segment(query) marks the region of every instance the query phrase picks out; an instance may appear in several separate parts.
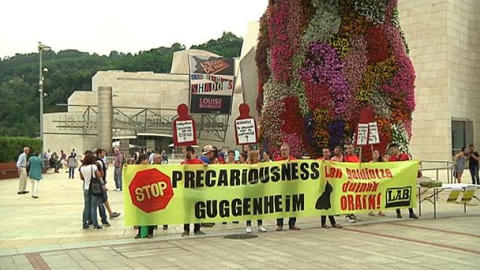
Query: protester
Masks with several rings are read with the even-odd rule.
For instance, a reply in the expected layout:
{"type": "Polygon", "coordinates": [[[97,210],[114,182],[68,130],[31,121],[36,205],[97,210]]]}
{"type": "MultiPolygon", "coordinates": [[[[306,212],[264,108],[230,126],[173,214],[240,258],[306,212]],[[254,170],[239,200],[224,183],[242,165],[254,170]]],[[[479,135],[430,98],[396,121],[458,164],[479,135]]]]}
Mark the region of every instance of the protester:
{"type": "Polygon", "coordinates": [[[214,160],[215,156],[215,150],[212,145],[207,145],[203,148],[203,152],[201,157],[200,158],[201,161],[205,164],[212,164],[212,160],[214,160]]]}
{"type": "MultiPolygon", "coordinates": [[[[136,236],[134,237],[137,239],[141,237],[141,231],[142,227],[146,227],[148,232],[147,238],[153,238],[153,236],[154,226],[148,225],[150,226],[138,226],[138,232],[136,236]]],[[[139,165],[138,164],[146,165],[149,164],[149,155],[145,154],[141,154],[135,163],[135,164],[139,165]]],[[[152,163],[153,161],[153,155],[152,157],[152,163]]]]}
{"type": "Polygon", "coordinates": [[[114,148],[114,157],[115,155],[114,164],[115,169],[114,172],[114,179],[117,192],[118,191],[122,191],[122,172],[124,161],[123,163],[124,157],[123,155],[118,148],[114,148]]]}
{"type": "Polygon", "coordinates": [[[472,144],[469,145],[469,150],[470,150],[468,155],[469,163],[469,168],[472,181],[472,184],[476,185],[480,185],[479,170],[479,162],[480,158],[479,153],[475,151],[475,146],[472,144]]]}
{"type": "MultiPolygon", "coordinates": [[[[374,150],[372,154],[372,160],[369,162],[384,162],[384,160],[379,151],[378,150],[374,150]]],[[[381,211],[379,211],[378,214],[380,216],[385,216],[385,214],[381,211]]],[[[374,214],[372,210],[368,215],[370,216],[374,216],[374,214]]]]}
{"type": "Polygon", "coordinates": [[[84,182],[83,188],[84,192],[84,199],[83,222],[83,228],[85,229],[89,228],[88,222],[89,218],[91,218],[95,229],[103,229],[103,227],[99,225],[97,217],[97,211],[99,196],[96,196],[90,193],[89,190],[91,180],[95,175],[97,178],[101,178],[101,175],[96,165],[95,157],[92,153],[87,153],[84,157],[82,166],[80,168],[80,177],[84,182]]]}
{"type": "Polygon", "coordinates": [[[17,194],[25,194],[30,192],[26,190],[27,186],[27,169],[26,171],[27,163],[27,158],[30,151],[29,147],[24,147],[22,152],[19,156],[16,164],[18,172],[20,177],[19,182],[19,188],[17,194]]]}
{"type": "Polygon", "coordinates": [[[240,164],[246,164],[246,162],[248,158],[247,154],[243,153],[242,152],[239,156],[239,159],[237,163],[240,164]]]}
{"type": "MultiPolygon", "coordinates": [[[[161,164],[166,164],[163,161],[163,155],[157,154],[156,153],[153,157],[153,163],[151,164],[156,164],[160,165],[161,164]]],[[[163,229],[166,230],[168,229],[168,225],[163,225],[163,229]]],[[[158,226],[154,226],[155,228],[158,226]]]]}
{"type": "Polygon", "coordinates": [[[38,197],[39,183],[42,178],[42,171],[44,167],[44,165],[43,161],[40,157],[40,156],[39,152],[35,152],[31,158],[30,156],[29,163],[29,178],[31,179],[32,189],[32,198],[36,199],[40,198],[38,197]]]}
{"type": "Polygon", "coordinates": [[[343,150],[341,146],[335,146],[334,149],[334,154],[331,158],[330,161],[341,162],[345,161],[344,160],[343,154],[342,152],[343,150]]]}
{"type": "Polygon", "coordinates": [[[346,145],[346,152],[344,158],[344,162],[356,162],[356,163],[360,162],[360,159],[355,155],[354,151],[355,149],[353,144],[350,143],[346,145]]]}
{"type": "Polygon", "coordinates": [[[461,183],[465,165],[468,155],[466,151],[466,147],[462,147],[461,152],[460,152],[454,156],[454,166],[455,178],[457,179],[458,183],[461,183]]]}
{"type": "Polygon", "coordinates": [[[263,154],[263,162],[273,162],[273,160],[272,160],[270,151],[265,151],[263,154]]]}
{"type": "Polygon", "coordinates": [[[74,174],[75,170],[78,165],[78,163],[76,159],[76,153],[72,151],[70,155],[67,160],[67,164],[69,169],[69,179],[74,179],[74,174]]]}
{"type": "Polygon", "coordinates": [[[225,162],[225,164],[237,164],[237,162],[235,160],[235,154],[234,150],[229,150],[227,153],[227,158],[225,162]]]}
{"type": "MultiPolygon", "coordinates": [[[[346,155],[343,155],[341,146],[336,146],[334,149],[334,156],[330,159],[331,161],[340,162],[346,162],[347,158],[350,162],[359,162],[359,160],[354,154],[354,148],[352,144],[347,144],[346,146],[347,152],[346,150],[346,155]]],[[[350,223],[354,223],[357,221],[357,217],[353,214],[347,214],[346,217],[346,221],[350,223]]]]}
{"type": "MultiPolygon", "coordinates": [[[[195,151],[193,147],[191,146],[187,146],[185,150],[186,156],[185,160],[180,164],[186,165],[195,164],[205,164],[202,160],[195,158],[195,151]]],[[[205,233],[201,230],[201,226],[199,223],[195,223],[194,226],[194,234],[197,235],[205,235],[205,233]]],[[[189,236],[190,232],[190,224],[184,224],[184,231],[181,236],[183,237],[188,236],[189,236]]]]}
{"type": "MultiPolygon", "coordinates": [[[[322,160],[329,161],[331,157],[331,153],[329,148],[328,147],[324,147],[322,150],[322,157],[317,160],[322,160]]],[[[333,215],[329,215],[328,217],[332,228],[342,228],[342,226],[341,225],[336,223],[335,217],[333,215]]],[[[329,228],[329,227],[326,223],[326,215],[321,215],[321,224],[322,228],[329,228]]]]}
{"type": "MultiPolygon", "coordinates": [[[[223,164],[227,164],[225,165],[232,164],[237,164],[238,162],[234,160],[235,154],[234,150],[229,150],[227,153],[227,157],[223,164]]],[[[232,223],[237,224],[240,222],[238,221],[232,221],[232,223]]],[[[227,224],[227,222],[222,222],[222,224],[227,224]]]]}
{"type": "MultiPolygon", "coordinates": [[[[257,150],[250,150],[248,157],[247,164],[251,165],[258,164],[259,160],[259,154],[257,150]]],[[[267,229],[263,227],[263,223],[262,219],[258,219],[257,221],[258,227],[258,231],[261,232],[267,232],[267,229]]],[[[251,233],[252,231],[251,224],[251,220],[247,220],[246,223],[246,231],[247,233],[251,233]]],[[[259,180],[257,179],[256,179],[257,181],[259,180]]]]}
{"type": "MultiPolygon", "coordinates": [[[[389,162],[402,161],[407,161],[410,159],[408,155],[400,152],[399,149],[399,145],[395,143],[391,143],[389,147],[390,155],[389,162]]],[[[412,208],[409,208],[409,217],[414,219],[418,219],[418,218],[415,214],[412,208]]],[[[396,208],[397,218],[402,218],[401,210],[396,208]]]]}
{"type": "MultiPolygon", "coordinates": [[[[288,144],[285,143],[281,145],[280,152],[281,156],[276,159],[276,161],[288,161],[296,160],[296,158],[291,156],[290,155],[290,148],[288,144]]],[[[296,217],[290,217],[289,220],[289,229],[292,230],[300,230],[300,228],[295,225],[296,223],[296,217]]],[[[284,222],[284,218],[278,218],[277,221],[277,231],[282,231],[283,229],[284,222]]]]}

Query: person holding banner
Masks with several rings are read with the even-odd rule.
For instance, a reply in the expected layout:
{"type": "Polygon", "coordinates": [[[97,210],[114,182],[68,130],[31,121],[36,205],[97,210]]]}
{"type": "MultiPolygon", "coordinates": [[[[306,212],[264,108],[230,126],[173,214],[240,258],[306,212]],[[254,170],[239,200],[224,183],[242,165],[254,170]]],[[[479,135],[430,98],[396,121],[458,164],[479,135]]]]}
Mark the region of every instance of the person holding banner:
{"type": "Polygon", "coordinates": [[[273,160],[271,158],[271,152],[269,151],[265,151],[263,154],[263,162],[273,162],[273,160]]]}
{"type": "MultiPolygon", "coordinates": [[[[136,236],[135,235],[135,239],[141,238],[141,229],[142,227],[146,227],[148,232],[147,238],[153,238],[153,233],[155,226],[138,226],[138,232],[136,236]]],[[[141,154],[135,163],[136,164],[141,164],[145,165],[150,163],[149,155],[147,154],[141,154]]],[[[153,156],[152,157],[153,159],[153,156]]]]}
{"type": "Polygon", "coordinates": [[[341,162],[345,161],[344,160],[344,157],[342,152],[343,150],[341,146],[335,146],[334,149],[334,154],[330,159],[330,161],[341,162]]]}
{"type": "MultiPolygon", "coordinates": [[[[354,152],[354,148],[353,144],[347,144],[346,147],[346,153],[344,156],[342,153],[342,147],[337,145],[334,149],[334,155],[335,156],[330,159],[331,161],[342,162],[360,162],[360,160],[355,156],[354,152]]],[[[353,214],[347,214],[346,217],[346,221],[350,223],[354,223],[357,221],[357,217],[353,214]]]]}
{"type": "MultiPolygon", "coordinates": [[[[384,162],[384,160],[382,156],[381,156],[379,151],[378,150],[374,150],[372,154],[372,161],[369,162],[384,162]]],[[[380,216],[385,216],[385,214],[381,211],[379,211],[378,214],[380,216]]],[[[374,214],[372,210],[368,215],[370,216],[374,216],[374,214]]]]}
{"type": "Polygon", "coordinates": [[[344,162],[354,162],[359,163],[360,161],[360,159],[355,155],[354,151],[355,149],[353,144],[350,143],[346,145],[346,153],[344,157],[344,162]]]}
{"type": "MultiPolygon", "coordinates": [[[[399,149],[399,145],[395,143],[391,143],[389,147],[390,155],[389,162],[402,161],[407,161],[410,159],[408,155],[400,152],[399,149]]],[[[413,208],[409,208],[409,217],[414,219],[418,219],[413,210],[413,208]]],[[[401,210],[400,209],[396,209],[397,218],[402,218],[401,210]]]]}
{"type": "MultiPolygon", "coordinates": [[[[257,164],[259,161],[259,154],[257,150],[250,150],[249,154],[248,155],[248,159],[247,164],[254,165],[252,164],[257,164]]],[[[257,221],[258,227],[258,231],[261,232],[267,232],[267,229],[263,227],[263,223],[262,219],[258,219],[257,221]]],[[[252,232],[251,225],[251,220],[247,220],[249,221],[246,221],[246,231],[247,233],[251,233],[252,232]]]]}
{"type": "MultiPolygon", "coordinates": [[[[318,160],[322,160],[329,161],[331,157],[331,152],[329,148],[328,147],[324,147],[322,150],[322,158],[316,159],[318,160]]],[[[336,223],[335,218],[333,215],[329,215],[328,217],[332,228],[342,228],[342,226],[341,225],[336,223]]],[[[325,215],[321,215],[321,224],[322,228],[329,228],[327,224],[326,225],[326,220],[327,216],[325,215]]]]}
{"type": "MultiPolygon", "coordinates": [[[[280,154],[282,155],[275,160],[278,161],[289,161],[296,160],[296,158],[291,156],[290,155],[290,148],[288,144],[284,143],[283,143],[280,149],[280,154]]],[[[292,217],[290,218],[289,219],[289,229],[292,230],[300,230],[300,228],[295,225],[296,221],[296,217],[292,217]]],[[[284,222],[284,218],[278,218],[277,221],[277,227],[276,231],[282,231],[283,229],[284,222]]]]}
{"type": "MultiPolygon", "coordinates": [[[[188,145],[185,149],[186,155],[186,159],[180,164],[184,165],[199,164],[203,164],[205,163],[201,160],[195,157],[195,151],[193,147],[188,145]]],[[[199,223],[195,223],[194,226],[194,234],[197,235],[205,235],[205,233],[200,230],[201,228],[201,224],[199,223]]],[[[182,237],[189,236],[190,232],[190,224],[186,223],[188,224],[184,224],[184,231],[181,235],[182,237]]],[[[206,150],[205,149],[208,145],[204,148],[204,152],[206,150]]],[[[212,149],[213,152],[213,148],[210,144],[210,146],[212,149]]]]}
{"type": "Polygon", "coordinates": [[[200,159],[203,163],[204,164],[212,164],[215,162],[211,162],[215,159],[215,150],[213,146],[211,145],[208,145],[204,146],[202,155],[200,158],[200,159]]]}

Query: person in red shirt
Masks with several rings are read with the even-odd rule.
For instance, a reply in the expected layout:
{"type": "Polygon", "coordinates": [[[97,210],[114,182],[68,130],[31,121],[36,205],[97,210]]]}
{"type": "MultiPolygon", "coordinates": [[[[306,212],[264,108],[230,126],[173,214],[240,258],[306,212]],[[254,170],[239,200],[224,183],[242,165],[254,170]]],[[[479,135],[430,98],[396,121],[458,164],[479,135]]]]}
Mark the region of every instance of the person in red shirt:
{"type": "MultiPolygon", "coordinates": [[[[280,152],[281,156],[276,159],[276,161],[289,161],[296,160],[296,158],[292,156],[290,156],[290,148],[288,144],[284,143],[280,148],[280,152]]],[[[289,219],[289,229],[292,230],[300,230],[300,228],[295,225],[296,221],[296,217],[292,217],[290,218],[289,219]]],[[[282,231],[283,229],[284,222],[284,218],[278,218],[277,221],[277,231],[282,231]]]]}
{"type": "MultiPolygon", "coordinates": [[[[329,148],[328,147],[324,147],[322,150],[322,157],[317,159],[318,160],[324,160],[329,161],[331,157],[331,152],[329,148]]],[[[333,215],[329,215],[328,217],[331,224],[331,227],[336,228],[342,228],[342,226],[341,225],[336,223],[335,218],[333,215]]],[[[321,224],[322,228],[328,228],[330,227],[326,224],[326,220],[327,216],[325,215],[321,215],[321,224]]]]}
{"type": "Polygon", "coordinates": [[[347,144],[346,147],[346,153],[344,157],[344,161],[347,162],[354,162],[358,163],[360,162],[359,158],[355,155],[354,151],[355,149],[353,145],[354,144],[347,144]]]}
{"type": "MultiPolygon", "coordinates": [[[[389,162],[402,161],[407,161],[410,159],[408,155],[399,151],[399,145],[395,143],[391,143],[389,147],[390,155],[389,162]]],[[[418,219],[412,208],[409,208],[409,217],[414,219],[418,219]]],[[[402,218],[401,210],[396,208],[397,218],[402,218]]]]}
{"type": "MultiPolygon", "coordinates": [[[[195,157],[195,151],[193,147],[188,145],[185,149],[186,155],[186,159],[180,163],[183,165],[201,164],[205,163],[199,159],[195,157]]],[[[204,235],[206,234],[199,229],[201,229],[201,225],[199,223],[195,223],[194,226],[194,234],[197,235],[204,235]]],[[[181,236],[184,237],[184,236],[188,236],[190,233],[190,224],[184,224],[184,231],[181,236]]]]}
{"type": "MultiPolygon", "coordinates": [[[[345,155],[342,155],[342,148],[339,146],[335,147],[334,152],[335,156],[331,158],[331,161],[344,162],[361,162],[358,158],[354,153],[354,148],[353,144],[347,144],[346,147],[346,151],[345,155]]],[[[347,214],[346,217],[346,221],[350,223],[354,223],[357,221],[357,217],[353,214],[347,214]]]]}

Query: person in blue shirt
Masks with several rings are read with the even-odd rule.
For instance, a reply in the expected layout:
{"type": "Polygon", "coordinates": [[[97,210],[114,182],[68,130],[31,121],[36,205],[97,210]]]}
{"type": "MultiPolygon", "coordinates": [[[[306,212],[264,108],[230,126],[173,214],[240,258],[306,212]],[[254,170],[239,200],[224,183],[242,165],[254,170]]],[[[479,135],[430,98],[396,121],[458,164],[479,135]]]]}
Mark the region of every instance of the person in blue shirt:
{"type": "Polygon", "coordinates": [[[214,159],[215,155],[215,150],[212,145],[206,145],[203,149],[202,155],[203,154],[200,158],[200,160],[204,162],[204,164],[212,164],[212,160],[214,159]]]}
{"type": "Polygon", "coordinates": [[[29,147],[24,147],[23,151],[20,155],[18,159],[16,164],[20,178],[19,185],[18,194],[25,194],[30,192],[26,190],[27,184],[27,173],[26,169],[27,165],[27,161],[28,155],[30,151],[29,147]]]}

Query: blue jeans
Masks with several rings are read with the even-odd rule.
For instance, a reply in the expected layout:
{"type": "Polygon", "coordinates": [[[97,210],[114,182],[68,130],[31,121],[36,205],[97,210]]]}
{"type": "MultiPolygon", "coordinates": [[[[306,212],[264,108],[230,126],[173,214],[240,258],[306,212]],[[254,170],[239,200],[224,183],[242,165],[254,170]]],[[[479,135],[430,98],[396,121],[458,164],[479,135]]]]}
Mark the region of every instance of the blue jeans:
{"type": "Polygon", "coordinates": [[[115,167],[114,174],[114,179],[116,187],[116,188],[122,190],[122,167],[115,167]]]}
{"type": "Polygon", "coordinates": [[[106,214],[106,210],[104,205],[101,201],[101,199],[99,199],[98,202],[98,208],[101,219],[102,224],[104,224],[108,223],[107,217],[106,214]]]}
{"type": "Polygon", "coordinates": [[[100,198],[101,197],[91,195],[88,190],[84,190],[84,200],[83,221],[83,225],[84,227],[88,227],[88,221],[90,216],[92,220],[94,227],[99,227],[97,216],[97,212],[98,202],[100,198]]]}
{"type": "Polygon", "coordinates": [[[74,175],[75,167],[69,167],[69,178],[74,178],[74,175]]]}

